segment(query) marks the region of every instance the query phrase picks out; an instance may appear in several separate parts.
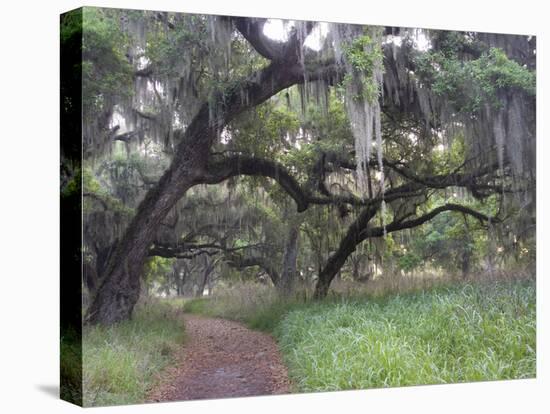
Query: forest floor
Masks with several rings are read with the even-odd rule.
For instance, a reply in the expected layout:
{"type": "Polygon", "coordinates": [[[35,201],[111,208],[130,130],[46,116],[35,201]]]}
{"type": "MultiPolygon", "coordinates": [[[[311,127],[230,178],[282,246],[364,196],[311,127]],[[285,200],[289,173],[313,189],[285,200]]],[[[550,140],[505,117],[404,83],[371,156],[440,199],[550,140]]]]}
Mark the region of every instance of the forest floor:
{"type": "Polygon", "coordinates": [[[184,314],[186,340],[177,356],[175,364],[159,374],[159,385],[152,390],[148,397],[149,402],[238,397],[290,393],[289,379],[275,340],[268,334],[251,330],[236,322],[220,319],[184,314]]]}

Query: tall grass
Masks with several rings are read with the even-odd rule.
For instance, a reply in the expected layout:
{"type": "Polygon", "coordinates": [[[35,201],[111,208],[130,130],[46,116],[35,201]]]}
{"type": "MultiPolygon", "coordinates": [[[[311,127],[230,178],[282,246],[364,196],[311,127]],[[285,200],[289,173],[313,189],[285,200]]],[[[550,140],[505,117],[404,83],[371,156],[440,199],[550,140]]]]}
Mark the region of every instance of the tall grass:
{"type": "Polygon", "coordinates": [[[290,300],[280,301],[273,292],[266,289],[259,294],[249,287],[239,287],[212,299],[201,299],[186,303],[186,310],[243,321],[251,327],[272,332],[278,341],[297,391],[319,391],[504,379],[534,377],[536,368],[536,329],[535,282],[532,278],[511,278],[500,275],[498,279],[490,278],[475,282],[459,282],[439,278],[433,282],[408,280],[395,285],[395,281],[371,283],[369,288],[340,290],[325,300],[317,302],[305,301],[302,294],[290,300]]]}
{"type": "Polygon", "coordinates": [[[184,328],[181,313],[181,303],[162,301],[150,301],[138,306],[132,319],[109,327],[98,326],[86,328],[83,333],[83,400],[85,406],[100,406],[143,402],[149,389],[154,383],[156,374],[162,370],[173,358],[174,352],[183,341],[184,328]]]}
{"type": "Polygon", "coordinates": [[[395,296],[377,300],[356,300],[337,303],[323,303],[289,312],[275,329],[292,378],[300,391],[319,391],[427,384],[534,377],[536,372],[536,344],[535,293],[534,282],[490,282],[479,285],[468,284],[453,288],[442,288],[427,292],[395,296]]]}
{"type": "Polygon", "coordinates": [[[287,299],[281,299],[273,288],[255,283],[242,283],[226,289],[214,296],[194,299],[187,301],[184,305],[184,311],[201,314],[208,316],[224,318],[243,322],[253,329],[272,332],[280,320],[288,311],[304,303],[303,295],[299,294],[287,299]]]}

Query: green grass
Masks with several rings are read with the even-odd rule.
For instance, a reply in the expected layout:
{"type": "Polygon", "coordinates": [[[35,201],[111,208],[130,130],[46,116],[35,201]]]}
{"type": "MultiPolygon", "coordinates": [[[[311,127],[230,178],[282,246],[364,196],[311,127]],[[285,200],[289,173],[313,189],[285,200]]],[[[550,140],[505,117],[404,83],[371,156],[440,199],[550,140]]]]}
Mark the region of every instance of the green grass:
{"type": "Polygon", "coordinates": [[[350,298],[335,297],[321,302],[306,302],[298,300],[283,303],[275,299],[251,299],[249,294],[226,296],[219,299],[202,299],[185,304],[187,310],[240,320],[251,327],[272,332],[278,340],[291,377],[297,391],[320,391],[505,379],[534,377],[536,373],[536,327],[535,280],[487,281],[478,283],[458,284],[399,294],[350,298]]]}
{"type": "Polygon", "coordinates": [[[155,380],[155,375],[173,360],[173,351],[183,343],[184,328],[181,313],[182,304],[178,302],[152,301],[136,309],[132,320],[107,327],[98,326],[85,329],[83,335],[83,390],[85,406],[99,406],[119,404],[142,403],[155,380]]]}
{"type": "Polygon", "coordinates": [[[426,293],[399,295],[376,301],[356,301],[317,305],[289,312],[275,330],[290,371],[291,376],[300,391],[319,391],[427,384],[534,377],[536,372],[536,351],[535,289],[533,283],[524,282],[504,283],[485,285],[467,285],[455,288],[439,289],[426,293]]]}

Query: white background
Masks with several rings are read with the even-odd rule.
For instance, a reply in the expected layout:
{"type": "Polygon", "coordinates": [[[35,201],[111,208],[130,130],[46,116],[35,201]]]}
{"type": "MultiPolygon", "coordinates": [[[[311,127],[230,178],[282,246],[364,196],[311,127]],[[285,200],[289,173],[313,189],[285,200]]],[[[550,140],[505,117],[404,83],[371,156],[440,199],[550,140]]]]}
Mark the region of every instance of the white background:
{"type": "MultiPolygon", "coordinates": [[[[0,380],[0,411],[6,413],[73,413],[80,409],[58,400],[58,301],[59,240],[58,167],[59,163],[58,58],[58,13],[83,5],[77,1],[37,2],[11,0],[2,4],[0,24],[0,106],[0,380]]],[[[257,1],[223,0],[111,0],[84,4],[104,6],[236,15],[259,16],[417,27],[532,34],[537,34],[538,72],[538,130],[537,137],[538,173],[538,340],[537,379],[486,383],[430,386],[274,397],[267,397],[92,409],[98,413],[159,413],[224,411],[245,413],[311,411],[336,413],[346,410],[373,412],[470,413],[548,412],[550,387],[548,358],[549,352],[547,307],[544,302],[550,297],[545,280],[549,266],[548,251],[548,165],[544,160],[549,151],[548,136],[544,134],[543,98],[548,96],[548,26],[548,14],[543,1],[486,1],[456,0],[450,1],[398,0],[374,2],[366,0],[334,0],[330,2],[294,0],[257,1]]]]}

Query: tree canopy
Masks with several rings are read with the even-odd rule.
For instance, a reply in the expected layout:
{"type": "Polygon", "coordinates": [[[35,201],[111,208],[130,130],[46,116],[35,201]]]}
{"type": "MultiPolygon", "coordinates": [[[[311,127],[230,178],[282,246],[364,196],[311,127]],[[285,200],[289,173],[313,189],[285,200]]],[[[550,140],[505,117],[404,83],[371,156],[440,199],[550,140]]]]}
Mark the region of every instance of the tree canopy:
{"type": "Polygon", "coordinates": [[[498,266],[533,263],[535,208],[535,38],[528,36],[340,24],[94,8],[83,8],[83,30],[79,32],[69,14],[62,23],[62,43],[82,43],[83,169],[70,173],[73,180],[82,180],[84,199],[85,283],[89,291],[88,323],[112,323],[129,317],[143,286],[167,292],[198,294],[242,277],[275,285],[282,294],[289,294],[297,283],[313,289],[315,297],[324,297],[335,277],[365,280],[393,272],[409,274],[419,271],[469,273],[498,266]],[[279,27],[279,38],[268,37],[266,24],[279,27]]]}

